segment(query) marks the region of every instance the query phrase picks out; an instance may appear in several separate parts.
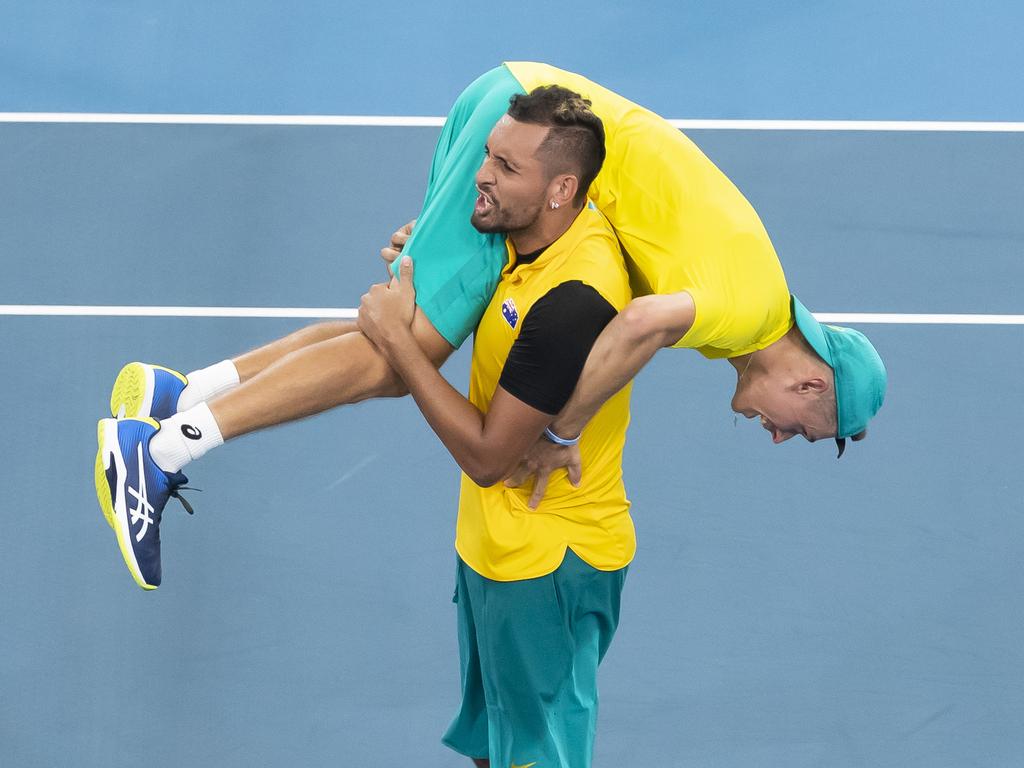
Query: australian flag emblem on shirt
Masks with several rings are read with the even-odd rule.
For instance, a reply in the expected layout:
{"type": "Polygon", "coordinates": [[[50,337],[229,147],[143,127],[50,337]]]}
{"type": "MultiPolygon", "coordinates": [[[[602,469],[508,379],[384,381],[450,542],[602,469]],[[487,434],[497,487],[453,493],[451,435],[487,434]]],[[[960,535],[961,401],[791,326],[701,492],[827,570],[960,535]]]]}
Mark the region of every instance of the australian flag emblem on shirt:
{"type": "Polygon", "coordinates": [[[517,310],[513,298],[508,298],[502,304],[501,309],[503,317],[507,321],[511,328],[515,328],[519,318],[517,310]]]}

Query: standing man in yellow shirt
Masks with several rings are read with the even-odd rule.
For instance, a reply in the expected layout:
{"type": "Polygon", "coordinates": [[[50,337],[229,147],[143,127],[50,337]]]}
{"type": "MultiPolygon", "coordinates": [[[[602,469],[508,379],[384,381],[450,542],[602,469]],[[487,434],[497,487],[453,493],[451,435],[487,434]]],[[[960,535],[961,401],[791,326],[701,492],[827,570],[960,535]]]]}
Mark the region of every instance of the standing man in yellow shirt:
{"type": "MultiPolygon", "coordinates": [[[[777,443],[799,434],[812,441],[826,436],[859,438],[883,400],[886,374],[874,347],[857,331],[820,325],[789,293],[779,261],[758,217],[744,197],[693,143],[659,116],[579,76],[541,63],[509,63],[482,75],[462,93],[450,113],[435,150],[426,197],[414,230],[408,225],[395,234],[385,257],[404,251],[416,261],[417,308],[412,327],[419,345],[437,366],[474,330],[494,291],[508,258],[501,235],[476,231],[467,221],[478,202],[473,180],[483,148],[480,141],[506,111],[510,98],[544,84],[560,83],[588,98],[605,125],[607,161],[588,192],[614,228],[627,256],[633,285],[638,297],[611,323],[596,345],[573,400],[551,428],[551,440],[576,436],[599,405],[633,376],[662,346],[691,347],[710,358],[727,358],[738,372],[733,410],[759,419],[777,443]]],[[[110,403],[111,418],[99,422],[95,480],[100,507],[115,533],[126,564],[139,586],[153,590],[160,582],[159,522],[166,501],[186,481],[180,469],[228,439],[365,398],[405,394],[405,387],[381,353],[350,321],[314,325],[254,351],[185,375],[141,362],[126,365],[115,382],[110,403]]],[[[551,468],[568,465],[573,478],[579,477],[579,456],[575,449],[541,440],[514,479],[538,470],[532,504],[543,491],[551,468]]]]}
{"type": "Polygon", "coordinates": [[[624,573],[636,550],[635,536],[622,478],[622,454],[629,417],[629,385],[601,403],[577,442],[589,465],[586,483],[554,483],[537,511],[527,510],[525,492],[500,483],[530,444],[539,438],[571,395],[595,338],[630,298],[629,280],[613,229],[585,195],[605,156],[602,124],[578,95],[559,86],[543,86],[513,98],[507,112],[484,139],[487,155],[476,177],[478,195],[471,222],[479,232],[507,235],[507,263],[475,333],[468,401],[444,379],[418,344],[411,328],[415,312],[412,259],[404,258],[398,279],[371,289],[360,306],[359,324],[407,386],[427,421],[463,469],[456,537],[458,558],[457,595],[464,702],[444,742],[480,765],[587,768],[591,763],[597,712],[597,668],[616,630],[624,573]]]}

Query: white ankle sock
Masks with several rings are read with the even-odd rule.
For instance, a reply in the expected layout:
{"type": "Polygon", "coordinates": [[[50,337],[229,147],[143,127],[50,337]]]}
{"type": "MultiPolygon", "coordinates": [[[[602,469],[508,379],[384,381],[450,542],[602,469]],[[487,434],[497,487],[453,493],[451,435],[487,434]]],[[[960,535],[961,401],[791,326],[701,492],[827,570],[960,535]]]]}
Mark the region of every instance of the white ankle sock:
{"type": "Polygon", "coordinates": [[[177,472],[191,461],[198,459],[211,449],[225,442],[214,417],[205,401],[190,409],[180,412],[169,418],[162,421],[160,430],[153,436],[149,447],[151,456],[158,467],[169,473],[177,472]]]}
{"type": "Polygon", "coordinates": [[[187,374],[188,383],[180,395],[178,403],[178,413],[182,412],[191,408],[237,386],[240,380],[238,372],[232,360],[225,360],[213,365],[187,374]]]}

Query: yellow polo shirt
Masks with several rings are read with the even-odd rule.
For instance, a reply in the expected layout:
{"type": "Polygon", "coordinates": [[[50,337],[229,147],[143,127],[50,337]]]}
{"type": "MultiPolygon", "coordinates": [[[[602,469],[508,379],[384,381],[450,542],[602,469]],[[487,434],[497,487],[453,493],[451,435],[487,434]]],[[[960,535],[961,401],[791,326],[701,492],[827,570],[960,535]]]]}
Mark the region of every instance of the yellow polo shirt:
{"type": "Polygon", "coordinates": [[[607,159],[589,192],[596,205],[608,217],[630,260],[635,291],[662,294],[686,291],[693,299],[697,314],[693,326],[674,346],[696,349],[708,358],[734,357],[764,348],[783,336],[792,325],[789,292],[778,257],[756,212],[730,180],[683,134],[654,113],[574,73],[539,63],[510,62],[504,64],[527,92],[540,85],[557,84],[583,94],[605,125],[607,159]]]}
{"type": "MultiPolygon", "coordinates": [[[[598,570],[616,570],[629,564],[635,552],[636,540],[622,477],[622,455],[628,423],[630,384],[602,406],[581,434],[580,449],[585,470],[580,488],[572,487],[564,470],[554,473],[539,509],[528,509],[530,489],[508,488],[500,482],[486,489],[476,485],[467,475],[462,475],[455,547],[463,560],[477,573],[500,582],[541,577],[559,568],[567,548],[598,570]]],[[[533,262],[516,265],[516,253],[508,242],[509,259],[493,297],[476,330],[473,348],[469,400],[483,412],[487,411],[511,349],[532,306],[554,288],[568,281],[581,281],[594,289],[618,311],[631,300],[629,280],[614,232],[603,215],[588,204],[565,233],[533,262]]]]}

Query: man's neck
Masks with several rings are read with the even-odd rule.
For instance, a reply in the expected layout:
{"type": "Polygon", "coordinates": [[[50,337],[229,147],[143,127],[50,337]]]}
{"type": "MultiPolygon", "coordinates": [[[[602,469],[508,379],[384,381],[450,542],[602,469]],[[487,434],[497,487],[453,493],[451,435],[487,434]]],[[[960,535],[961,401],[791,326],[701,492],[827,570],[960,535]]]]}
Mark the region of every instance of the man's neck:
{"type": "Polygon", "coordinates": [[[557,210],[545,210],[535,223],[529,228],[515,232],[510,232],[508,236],[517,253],[527,254],[546,248],[560,238],[572,225],[582,208],[565,208],[557,210]]]}

